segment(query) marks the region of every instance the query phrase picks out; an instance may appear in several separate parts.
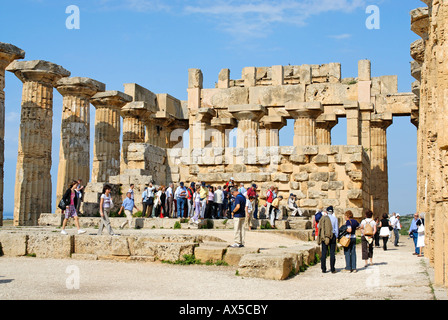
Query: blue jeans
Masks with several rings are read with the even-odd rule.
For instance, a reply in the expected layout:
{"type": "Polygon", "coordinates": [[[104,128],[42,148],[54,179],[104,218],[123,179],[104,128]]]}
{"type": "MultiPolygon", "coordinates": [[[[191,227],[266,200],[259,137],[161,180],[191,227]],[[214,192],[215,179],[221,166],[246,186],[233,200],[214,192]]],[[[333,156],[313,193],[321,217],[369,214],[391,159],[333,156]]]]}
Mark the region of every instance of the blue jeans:
{"type": "Polygon", "coordinates": [[[177,207],[178,205],[177,212],[177,216],[178,218],[182,218],[183,217],[186,201],[188,199],[184,198],[178,198],[177,201],[177,207]]]}
{"type": "Polygon", "coordinates": [[[356,270],[356,240],[355,238],[351,238],[350,245],[346,248],[344,248],[344,252],[346,263],[346,270],[356,270]]]}
{"type": "Polygon", "coordinates": [[[415,252],[416,254],[420,254],[420,248],[417,247],[418,233],[417,231],[412,231],[412,235],[415,247],[415,252]]]}

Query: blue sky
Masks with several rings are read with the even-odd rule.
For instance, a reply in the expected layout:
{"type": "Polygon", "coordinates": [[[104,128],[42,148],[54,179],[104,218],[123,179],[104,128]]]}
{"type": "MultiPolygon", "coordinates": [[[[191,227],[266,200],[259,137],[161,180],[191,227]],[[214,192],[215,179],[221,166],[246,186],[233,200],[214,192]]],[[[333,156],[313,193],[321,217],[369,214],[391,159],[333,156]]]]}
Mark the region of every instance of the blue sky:
{"type": "MultiPolygon", "coordinates": [[[[204,74],[204,87],[213,87],[222,68],[230,68],[232,79],[240,79],[242,67],[255,66],[318,64],[341,62],[343,77],[356,77],[358,60],[369,58],[372,62],[372,76],[398,75],[400,92],[410,92],[413,79],[410,74],[410,44],[418,38],[410,29],[410,10],[425,5],[419,0],[219,0],[81,0],[17,0],[1,2],[0,10],[0,41],[13,44],[26,51],[26,60],[42,59],[56,63],[71,71],[72,76],[85,76],[104,82],[109,90],[123,90],[123,83],[135,82],[157,93],[168,93],[182,100],[187,100],[188,68],[201,68],[204,74]],[[377,5],[380,10],[380,30],[370,30],[365,27],[367,5],[377,5]],[[80,30],[66,29],[66,7],[74,4],[80,8],[80,30]]],[[[415,211],[416,201],[416,129],[407,118],[395,118],[388,132],[390,210],[406,214],[415,211]]],[[[16,167],[22,84],[13,74],[6,73],[6,117],[4,213],[13,211],[15,171],[16,167]]],[[[59,147],[62,98],[55,89],[53,128],[53,154],[52,175],[54,192],[52,203],[54,208],[59,147]]],[[[333,129],[333,144],[346,144],[345,120],[333,129]]],[[[288,127],[281,130],[281,145],[292,145],[293,128],[290,121],[288,127]]],[[[92,130],[93,134],[94,107],[92,107],[92,130]]]]}

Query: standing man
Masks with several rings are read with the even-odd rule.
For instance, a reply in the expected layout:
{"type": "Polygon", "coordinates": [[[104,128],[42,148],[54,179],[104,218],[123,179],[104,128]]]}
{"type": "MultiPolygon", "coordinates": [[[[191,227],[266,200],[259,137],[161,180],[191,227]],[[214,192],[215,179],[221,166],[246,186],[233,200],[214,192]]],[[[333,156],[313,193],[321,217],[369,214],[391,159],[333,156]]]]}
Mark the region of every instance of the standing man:
{"type": "Polygon", "coordinates": [[[272,203],[272,207],[270,221],[271,219],[271,227],[274,228],[275,228],[275,220],[279,218],[280,212],[280,204],[283,199],[283,196],[280,195],[274,199],[272,203]]]}
{"type": "Polygon", "coordinates": [[[167,216],[171,218],[175,218],[173,214],[174,214],[174,190],[173,192],[174,184],[172,183],[170,183],[168,188],[167,188],[165,192],[166,196],[166,201],[167,213],[166,211],[167,216]]]}
{"type": "Polygon", "coordinates": [[[327,273],[326,261],[328,249],[330,249],[330,265],[331,273],[336,273],[335,265],[336,259],[336,241],[338,237],[338,219],[334,215],[334,210],[332,206],[327,208],[327,214],[320,221],[324,220],[319,227],[319,231],[318,244],[321,244],[322,246],[321,269],[323,273],[327,273]]]}
{"type": "Polygon", "coordinates": [[[193,181],[187,189],[188,196],[187,197],[188,213],[188,217],[191,218],[194,216],[194,199],[195,189],[195,184],[193,181]]]}
{"type": "Polygon", "coordinates": [[[146,198],[142,196],[144,198],[142,199],[147,199],[146,202],[146,209],[145,206],[145,201],[143,201],[143,213],[142,217],[148,217],[148,218],[152,216],[152,213],[154,205],[154,200],[155,192],[156,188],[154,187],[152,182],[150,182],[149,185],[146,190],[146,198]],[[148,214],[145,213],[148,212],[148,214]]]}
{"type": "Polygon", "coordinates": [[[231,194],[235,197],[235,206],[232,212],[232,217],[234,221],[234,244],[229,247],[235,248],[239,248],[244,247],[245,234],[245,230],[244,226],[245,222],[245,218],[246,198],[240,193],[239,193],[237,188],[235,187],[231,188],[231,194]]]}
{"type": "Polygon", "coordinates": [[[131,184],[130,186],[130,190],[129,188],[128,193],[131,193],[131,199],[134,200],[134,184],[131,184]]]}
{"type": "Polygon", "coordinates": [[[130,229],[131,227],[132,229],[133,214],[133,210],[134,208],[138,210],[139,209],[135,206],[134,199],[132,199],[132,195],[130,191],[129,193],[128,191],[127,196],[123,202],[123,203],[118,214],[120,216],[123,210],[124,209],[127,220],[120,227],[120,229],[123,229],[126,224],[128,224],[130,229]]]}
{"type": "Polygon", "coordinates": [[[221,191],[221,186],[218,186],[216,191],[214,193],[214,205],[216,206],[217,218],[219,219],[223,218],[223,205],[224,195],[222,189],[221,191]]]}
{"type": "Polygon", "coordinates": [[[401,228],[399,220],[399,217],[400,215],[394,212],[391,218],[390,219],[391,226],[393,227],[394,237],[394,246],[396,247],[398,246],[399,238],[399,231],[401,228]]]}
{"type": "Polygon", "coordinates": [[[243,195],[245,195],[247,191],[248,190],[244,187],[244,183],[240,183],[240,187],[238,191],[243,195]]]}
{"type": "Polygon", "coordinates": [[[247,190],[247,194],[246,198],[249,199],[252,197],[254,197],[254,201],[253,216],[254,219],[257,219],[258,207],[258,196],[256,190],[257,187],[256,184],[252,184],[252,186],[247,190]]]}
{"type": "Polygon", "coordinates": [[[415,212],[413,220],[412,219],[409,231],[409,236],[414,239],[415,251],[413,254],[414,255],[418,255],[420,254],[420,250],[418,246],[417,247],[418,233],[418,229],[417,222],[419,219],[419,214],[415,212]]]}
{"type": "Polygon", "coordinates": [[[78,182],[78,187],[76,188],[77,200],[78,200],[77,203],[76,210],[79,216],[81,214],[80,211],[81,202],[83,202],[84,191],[84,187],[82,184],[82,179],[80,179],[76,182],[78,182]]]}
{"type": "Polygon", "coordinates": [[[176,189],[175,196],[175,198],[177,202],[177,218],[183,218],[184,216],[184,212],[186,205],[188,195],[187,190],[184,185],[184,182],[180,182],[180,186],[176,189]]]}

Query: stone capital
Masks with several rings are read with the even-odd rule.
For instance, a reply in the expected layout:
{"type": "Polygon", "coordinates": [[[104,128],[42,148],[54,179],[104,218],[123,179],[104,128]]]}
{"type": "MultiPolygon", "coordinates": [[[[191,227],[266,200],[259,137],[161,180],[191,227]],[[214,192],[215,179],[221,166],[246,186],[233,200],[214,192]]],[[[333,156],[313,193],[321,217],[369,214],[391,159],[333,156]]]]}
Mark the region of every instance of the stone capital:
{"type": "Polygon", "coordinates": [[[317,127],[322,128],[324,128],[330,130],[335,127],[338,123],[338,120],[336,114],[322,114],[316,119],[316,123],[317,127]]]}
{"type": "Polygon", "coordinates": [[[321,103],[322,102],[290,102],[285,106],[285,110],[295,119],[302,118],[312,118],[316,119],[319,116],[324,112],[324,109],[321,103]]]}
{"type": "Polygon", "coordinates": [[[281,116],[264,116],[261,120],[260,126],[263,128],[271,130],[279,130],[287,125],[287,119],[281,116]]]}
{"type": "Polygon", "coordinates": [[[237,125],[237,123],[235,119],[233,118],[222,118],[214,117],[211,121],[211,126],[215,128],[230,129],[235,128],[237,125]]]}
{"type": "Polygon", "coordinates": [[[372,114],[371,117],[371,126],[376,128],[387,129],[393,122],[393,118],[392,113],[382,113],[380,114],[372,114]]]}
{"type": "Polygon", "coordinates": [[[118,91],[107,91],[101,92],[96,94],[92,97],[91,102],[97,109],[99,108],[120,109],[128,103],[132,101],[132,97],[122,92],[118,91]]]}
{"type": "Polygon", "coordinates": [[[142,101],[139,101],[135,102],[131,102],[125,105],[121,110],[121,116],[124,118],[133,118],[142,119],[142,120],[148,116],[149,115],[153,114],[152,110],[150,110],[147,103],[142,101]]]}
{"type": "Polygon", "coordinates": [[[6,68],[11,62],[15,60],[22,59],[25,57],[25,51],[11,44],[4,43],[0,42],[0,68],[6,68]]]}
{"type": "Polygon", "coordinates": [[[243,120],[250,120],[256,122],[260,121],[262,117],[266,115],[268,111],[267,110],[266,108],[261,105],[253,104],[248,104],[246,105],[233,105],[229,106],[228,110],[236,119],[240,121],[243,120]]]}
{"type": "Polygon", "coordinates": [[[5,69],[8,71],[13,73],[23,82],[39,82],[45,84],[50,85],[54,87],[57,81],[65,77],[69,77],[71,73],[62,67],[56,64],[47,61],[41,60],[34,60],[30,61],[14,61],[5,69]]]}
{"type": "Polygon", "coordinates": [[[216,113],[214,109],[212,108],[199,108],[196,113],[195,115],[195,119],[197,122],[206,123],[210,123],[212,119],[216,116],[216,113]]]}
{"type": "Polygon", "coordinates": [[[99,92],[104,92],[106,87],[105,84],[89,78],[79,77],[72,77],[70,78],[63,78],[58,81],[55,86],[58,91],[62,96],[66,96],[70,95],[75,96],[82,96],[90,98],[99,92]]]}

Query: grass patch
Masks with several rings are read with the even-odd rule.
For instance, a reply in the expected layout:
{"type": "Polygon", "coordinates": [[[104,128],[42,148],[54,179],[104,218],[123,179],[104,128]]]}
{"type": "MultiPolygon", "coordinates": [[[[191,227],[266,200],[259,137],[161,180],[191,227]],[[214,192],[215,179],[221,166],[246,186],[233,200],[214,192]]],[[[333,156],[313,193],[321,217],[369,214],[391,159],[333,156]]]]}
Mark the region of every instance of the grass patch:
{"type": "Polygon", "coordinates": [[[176,221],[173,228],[176,229],[181,229],[182,227],[181,228],[181,223],[178,221],[176,221]]]}
{"type": "Polygon", "coordinates": [[[272,229],[272,227],[269,221],[267,221],[266,224],[262,225],[260,225],[260,229],[272,229]]]}
{"type": "Polygon", "coordinates": [[[214,227],[214,222],[211,220],[206,220],[206,224],[202,225],[201,225],[200,229],[213,229],[214,227]]]}
{"type": "Polygon", "coordinates": [[[162,263],[170,264],[183,265],[187,265],[202,264],[200,260],[196,259],[194,255],[183,255],[183,258],[185,259],[180,259],[173,262],[164,260],[162,260],[162,263]]]}
{"type": "Polygon", "coordinates": [[[35,258],[36,256],[36,254],[34,253],[30,253],[32,254],[27,254],[26,257],[31,257],[35,258]]]}

